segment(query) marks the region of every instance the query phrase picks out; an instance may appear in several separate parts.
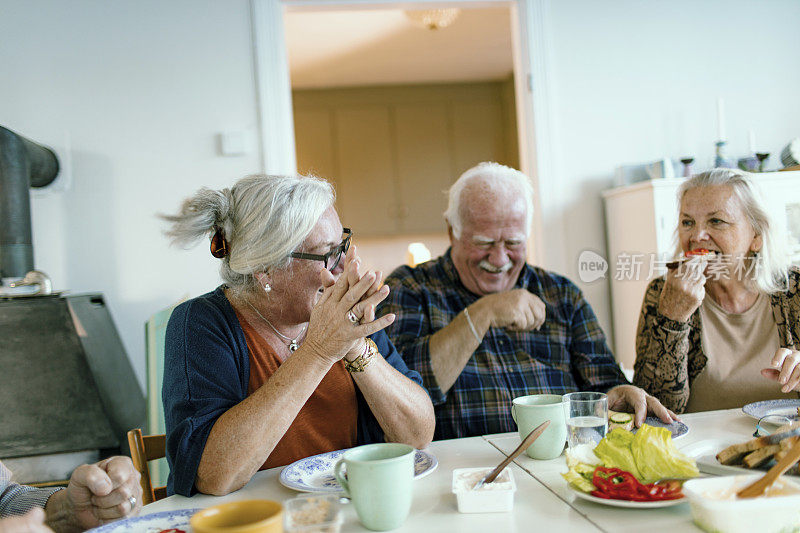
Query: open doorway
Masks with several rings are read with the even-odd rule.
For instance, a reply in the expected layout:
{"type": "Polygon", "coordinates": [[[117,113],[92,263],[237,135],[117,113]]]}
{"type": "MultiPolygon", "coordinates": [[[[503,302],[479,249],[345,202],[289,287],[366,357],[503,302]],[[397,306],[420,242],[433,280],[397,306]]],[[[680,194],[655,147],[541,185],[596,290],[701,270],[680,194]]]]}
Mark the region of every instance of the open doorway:
{"type": "Polygon", "coordinates": [[[403,9],[286,11],[284,20],[292,93],[298,171],[315,173],[331,180],[337,189],[337,206],[344,225],[355,229],[361,257],[370,268],[391,272],[396,266],[416,260],[409,257],[409,244],[422,242],[435,258],[449,246],[442,215],[446,202],[444,191],[463,171],[481,161],[491,160],[519,168],[510,7],[500,5],[486,8],[462,8],[449,26],[433,30],[416,23],[403,9]]]}

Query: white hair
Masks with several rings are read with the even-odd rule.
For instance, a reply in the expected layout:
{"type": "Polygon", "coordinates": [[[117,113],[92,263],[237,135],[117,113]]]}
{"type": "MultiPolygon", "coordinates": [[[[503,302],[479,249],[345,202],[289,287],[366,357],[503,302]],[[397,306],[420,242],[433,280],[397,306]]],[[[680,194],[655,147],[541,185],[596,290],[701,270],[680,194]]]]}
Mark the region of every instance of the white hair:
{"type": "Polygon", "coordinates": [[[219,229],[227,242],[228,254],[221,258],[220,276],[233,290],[243,290],[255,287],[254,273],[284,268],[289,264],[289,254],[300,246],[312,230],[323,213],[333,204],[335,197],[332,186],[325,180],[311,176],[288,176],[254,175],[240,179],[230,189],[214,190],[203,188],[183,202],[178,214],[160,216],[173,224],[166,234],[175,245],[190,246],[205,235],[213,236],[219,229]]]}
{"type": "Polygon", "coordinates": [[[525,232],[527,237],[531,228],[533,217],[533,188],[528,177],[523,173],[510,167],[494,162],[482,162],[464,172],[448,190],[448,206],[443,216],[452,229],[455,238],[460,238],[463,225],[463,219],[464,213],[461,208],[461,199],[463,191],[470,183],[477,182],[488,185],[491,190],[507,190],[511,188],[521,193],[526,207],[526,215],[525,232]]]}
{"type": "Polygon", "coordinates": [[[780,233],[770,216],[752,174],[736,169],[716,169],[693,176],[682,183],[678,191],[678,202],[679,206],[686,192],[695,188],[719,186],[730,186],[743,209],[746,218],[756,235],[762,237],[762,248],[758,251],[753,278],[746,281],[752,289],[765,294],[769,294],[786,290],[788,286],[788,271],[791,264],[784,240],[780,238],[780,233]]]}

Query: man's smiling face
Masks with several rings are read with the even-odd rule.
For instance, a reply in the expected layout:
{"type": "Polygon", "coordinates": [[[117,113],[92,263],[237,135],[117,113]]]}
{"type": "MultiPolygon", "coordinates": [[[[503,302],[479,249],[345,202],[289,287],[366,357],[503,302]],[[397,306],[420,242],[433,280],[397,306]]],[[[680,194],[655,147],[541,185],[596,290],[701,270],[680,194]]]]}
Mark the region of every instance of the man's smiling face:
{"type": "Polygon", "coordinates": [[[461,281],[469,291],[481,296],[513,288],[525,263],[527,231],[526,205],[520,194],[503,191],[498,193],[481,184],[469,184],[462,193],[460,210],[461,222],[461,234],[457,239],[450,229],[451,255],[461,281]]]}

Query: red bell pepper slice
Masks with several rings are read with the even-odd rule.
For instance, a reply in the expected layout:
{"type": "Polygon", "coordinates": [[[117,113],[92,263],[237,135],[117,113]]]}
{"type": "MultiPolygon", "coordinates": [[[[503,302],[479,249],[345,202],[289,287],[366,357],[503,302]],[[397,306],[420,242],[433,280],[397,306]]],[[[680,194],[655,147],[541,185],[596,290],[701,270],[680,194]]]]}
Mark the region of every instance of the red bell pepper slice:
{"type": "Polygon", "coordinates": [[[597,489],[590,494],[594,496],[607,499],[618,499],[632,501],[658,501],[683,498],[680,481],[671,481],[660,483],[642,484],[629,472],[616,468],[597,467],[594,472],[592,482],[597,489]]]}

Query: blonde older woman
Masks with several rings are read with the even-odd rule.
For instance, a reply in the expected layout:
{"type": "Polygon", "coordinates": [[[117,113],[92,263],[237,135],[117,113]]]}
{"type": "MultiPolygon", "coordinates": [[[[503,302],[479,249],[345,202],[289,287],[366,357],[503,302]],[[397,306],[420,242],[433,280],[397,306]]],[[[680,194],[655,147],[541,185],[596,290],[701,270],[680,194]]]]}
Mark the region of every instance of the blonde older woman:
{"type": "Polygon", "coordinates": [[[224,284],[214,291],[181,304],[173,311],[167,330],[163,393],[167,436],[168,492],[189,495],[195,491],[220,495],[242,488],[259,469],[284,465],[313,454],[384,440],[425,447],[433,437],[434,411],[417,373],[408,369],[382,330],[395,319],[392,314],[375,319],[375,306],[388,295],[388,287],[381,285],[381,273],[363,272],[354,247],[350,247],[351,231],[342,227],[333,205],[334,193],[327,181],[311,177],[253,176],[238,181],[230,190],[215,191],[203,189],[185,201],[178,215],[165,218],[174,224],[168,233],[176,243],[187,244],[211,234],[211,253],[220,259],[224,284]]]}
{"type": "Polygon", "coordinates": [[[736,170],[718,169],[689,178],[679,189],[680,210],[677,234],[680,248],[684,253],[703,248],[713,253],[694,257],[650,283],[645,295],[638,328],[634,383],[660,399],[665,406],[679,413],[738,407],[754,401],[780,398],[800,387],[800,353],[796,349],[800,335],[800,270],[790,266],[769,214],[756,192],[749,174],[736,170]]]}

